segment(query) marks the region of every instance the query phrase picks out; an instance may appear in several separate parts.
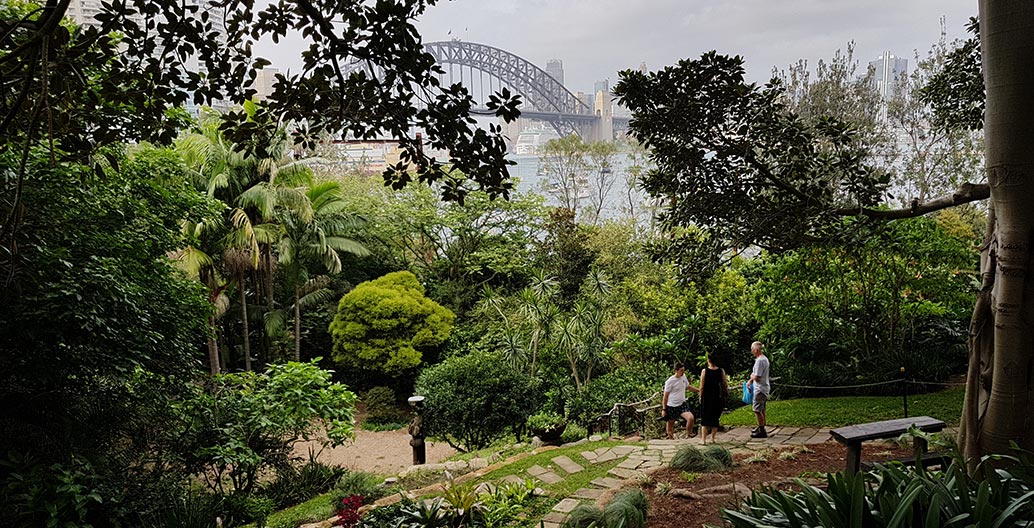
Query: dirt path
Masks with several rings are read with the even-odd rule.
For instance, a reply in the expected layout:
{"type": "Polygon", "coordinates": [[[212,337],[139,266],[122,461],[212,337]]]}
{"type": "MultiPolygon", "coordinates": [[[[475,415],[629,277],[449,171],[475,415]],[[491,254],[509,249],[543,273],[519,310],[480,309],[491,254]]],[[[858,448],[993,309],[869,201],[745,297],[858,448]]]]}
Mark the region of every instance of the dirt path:
{"type": "MultiPolygon", "coordinates": [[[[325,449],[319,458],[323,462],[342,466],[349,469],[391,476],[412,465],[412,448],[409,444],[410,437],[405,428],[393,431],[372,432],[356,428],[356,437],[354,441],[343,446],[325,449]]],[[[436,463],[457,452],[448,443],[427,441],[426,446],[426,463],[436,463]]],[[[310,446],[318,449],[316,442],[299,442],[296,446],[296,455],[305,456],[310,446]]]]}

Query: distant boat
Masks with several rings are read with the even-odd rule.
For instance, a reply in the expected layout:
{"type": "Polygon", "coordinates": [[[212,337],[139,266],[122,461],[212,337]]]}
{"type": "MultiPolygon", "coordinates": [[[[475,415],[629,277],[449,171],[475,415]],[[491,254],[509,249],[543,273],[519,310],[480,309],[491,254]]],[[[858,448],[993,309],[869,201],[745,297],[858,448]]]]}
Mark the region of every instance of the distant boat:
{"type": "Polygon", "coordinates": [[[542,147],[550,140],[559,138],[559,136],[552,128],[530,128],[523,131],[519,134],[513,150],[515,155],[537,155],[542,147]]]}
{"type": "Polygon", "coordinates": [[[601,174],[608,174],[612,173],[612,169],[609,167],[605,167],[600,170],[601,174]]]}

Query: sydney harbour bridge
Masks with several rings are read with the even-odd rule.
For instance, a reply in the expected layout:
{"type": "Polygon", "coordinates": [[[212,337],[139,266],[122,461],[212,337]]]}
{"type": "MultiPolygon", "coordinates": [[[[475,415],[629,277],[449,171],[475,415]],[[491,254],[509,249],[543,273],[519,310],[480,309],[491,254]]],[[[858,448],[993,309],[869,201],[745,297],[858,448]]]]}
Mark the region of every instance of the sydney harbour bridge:
{"type": "MultiPolygon", "coordinates": [[[[504,87],[522,96],[521,118],[548,122],[561,136],[575,133],[587,140],[613,140],[615,132],[627,130],[628,117],[613,117],[611,110],[610,93],[590,95],[589,102],[575,95],[543,69],[516,54],[491,46],[470,42],[453,40],[425,43],[425,50],[433,56],[445,72],[441,80],[446,84],[458,83],[466,87],[477,101],[486,102],[489,95],[504,87]]],[[[488,112],[487,108],[477,108],[476,113],[488,112]]]]}
{"type": "Polygon", "coordinates": [[[424,45],[426,51],[433,56],[445,72],[439,77],[443,85],[462,84],[480,105],[472,110],[477,114],[493,114],[484,104],[490,95],[503,88],[522,96],[521,118],[549,123],[561,135],[577,134],[585,140],[610,141],[619,133],[627,130],[628,118],[612,116],[610,93],[600,93],[580,98],[540,67],[516,54],[491,46],[470,42],[454,40],[428,43],[424,45]]]}

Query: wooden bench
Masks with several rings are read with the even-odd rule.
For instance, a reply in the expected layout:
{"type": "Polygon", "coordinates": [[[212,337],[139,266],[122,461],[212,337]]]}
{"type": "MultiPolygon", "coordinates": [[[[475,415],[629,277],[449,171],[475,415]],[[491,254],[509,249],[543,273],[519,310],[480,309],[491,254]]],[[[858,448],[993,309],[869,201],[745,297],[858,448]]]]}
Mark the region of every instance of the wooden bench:
{"type": "MultiPolygon", "coordinates": [[[[945,422],[925,416],[906,418],[854,425],[834,429],[829,432],[839,442],[847,446],[846,472],[853,475],[859,471],[861,462],[861,450],[862,442],[869,440],[896,438],[905,433],[913,426],[924,432],[937,432],[943,430],[945,426],[945,422]]],[[[926,452],[927,446],[926,440],[918,437],[914,439],[917,460],[922,460],[922,455],[926,452]]]]}

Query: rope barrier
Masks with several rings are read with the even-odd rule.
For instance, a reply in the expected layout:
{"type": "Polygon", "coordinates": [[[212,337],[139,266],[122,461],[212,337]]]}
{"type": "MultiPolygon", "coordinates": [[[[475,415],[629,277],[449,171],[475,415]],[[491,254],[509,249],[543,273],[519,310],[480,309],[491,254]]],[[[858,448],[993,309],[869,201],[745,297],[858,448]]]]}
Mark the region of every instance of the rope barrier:
{"type": "Polygon", "coordinates": [[[785,387],[801,389],[817,389],[821,390],[838,389],[848,389],[878,386],[900,383],[903,380],[889,380],[891,381],[878,382],[865,384],[849,385],[833,386],[829,387],[797,385],[781,383],[776,385],[776,387],[785,387]]]}
{"type": "MultiPolygon", "coordinates": [[[[964,383],[951,383],[933,382],[909,380],[893,380],[863,384],[832,386],[815,386],[799,385],[783,383],[773,383],[773,388],[779,388],[783,387],[799,389],[822,390],[828,390],[849,389],[869,387],[897,384],[903,382],[918,385],[933,385],[947,387],[961,387],[967,385],[964,383]]],[[[732,389],[742,392],[742,384],[732,389]]]]}
{"type": "Polygon", "coordinates": [[[921,381],[909,380],[905,380],[909,383],[919,385],[933,385],[947,387],[964,387],[967,383],[951,383],[933,382],[921,381]]]}

